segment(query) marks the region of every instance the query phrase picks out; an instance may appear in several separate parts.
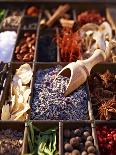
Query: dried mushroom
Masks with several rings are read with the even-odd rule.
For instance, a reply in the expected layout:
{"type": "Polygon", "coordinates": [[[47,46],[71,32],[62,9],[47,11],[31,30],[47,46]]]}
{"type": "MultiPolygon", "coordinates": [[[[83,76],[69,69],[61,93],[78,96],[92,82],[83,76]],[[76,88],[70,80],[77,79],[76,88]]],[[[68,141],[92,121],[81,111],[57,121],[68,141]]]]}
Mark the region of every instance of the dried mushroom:
{"type": "Polygon", "coordinates": [[[30,83],[32,76],[32,70],[29,64],[23,64],[25,65],[21,65],[19,69],[16,70],[16,74],[14,75],[13,80],[11,83],[10,96],[8,101],[6,101],[6,102],[2,109],[1,120],[25,120],[26,118],[26,114],[30,107],[28,103],[29,96],[31,92],[30,86],[29,88],[28,85],[30,83]]]}

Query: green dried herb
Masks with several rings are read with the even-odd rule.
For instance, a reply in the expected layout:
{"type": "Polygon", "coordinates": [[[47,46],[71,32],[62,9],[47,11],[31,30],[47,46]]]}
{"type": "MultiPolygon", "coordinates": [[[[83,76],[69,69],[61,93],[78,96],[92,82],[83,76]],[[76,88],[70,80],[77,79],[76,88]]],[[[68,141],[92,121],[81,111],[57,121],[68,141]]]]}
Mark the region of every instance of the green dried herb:
{"type": "Polygon", "coordinates": [[[29,149],[31,153],[29,154],[24,154],[27,155],[56,155],[56,154],[58,155],[58,151],[57,153],[56,149],[57,151],[56,146],[56,129],[51,129],[44,132],[40,132],[37,127],[34,126],[31,121],[28,121],[27,124],[29,128],[28,133],[28,141],[29,149]],[[34,133],[38,132],[37,133],[37,134],[34,133]]]}

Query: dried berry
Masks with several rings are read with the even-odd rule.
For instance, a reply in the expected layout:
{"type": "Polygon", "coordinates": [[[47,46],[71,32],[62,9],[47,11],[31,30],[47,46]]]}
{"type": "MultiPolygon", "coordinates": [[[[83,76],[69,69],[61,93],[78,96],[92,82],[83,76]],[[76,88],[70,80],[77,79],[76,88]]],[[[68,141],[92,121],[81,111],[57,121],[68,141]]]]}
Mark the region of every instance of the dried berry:
{"type": "Polygon", "coordinates": [[[78,146],[79,144],[79,139],[75,138],[71,138],[70,140],[70,144],[74,147],[78,146]]]}
{"type": "Polygon", "coordinates": [[[93,146],[93,143],[90,141],[86,141],[85,143],[85,147],[88,148],[89,146],[93,146]]]}
{"type": "Polygon", "coordinates": [[[90,136],[90,133],[87,131],[86,130],[83,134],[86,139],[88,136],[90,136]]]}
{"type": "Polygon", "coordinates": [[[88,136],[87,139],[87,141],[93,141],[93,137],[92,136],[88,136]]]}
{"type": "Polygon", "coordinates": [[[73,150],[71,155],[80,155],[80,154],[79,150],[73,150]]]}
{"type": "Polygon", "coordinates": [[[66,143],[64,147],[65,151],[70,152],[72,152],[73,148],[71,144],[67,143],[66,143]]]}
{"type": "Polygon", "coordinates": [[[80,136],[81,134],[81,130],[79,129],[78,129],[74,130],[75,137],[76,136],[80,136]]]}
{"type": "Polygon", "coordinates": [[[83,155],[87,155],[89,154],[85,151],[84,151],[80,154],[83,155]]]}
{"type": "Polygon", "coordinates": [[[95,153],[96,151],[95,147],[93,146],[89,146],[87,150],[88,153],[95,153]]]}

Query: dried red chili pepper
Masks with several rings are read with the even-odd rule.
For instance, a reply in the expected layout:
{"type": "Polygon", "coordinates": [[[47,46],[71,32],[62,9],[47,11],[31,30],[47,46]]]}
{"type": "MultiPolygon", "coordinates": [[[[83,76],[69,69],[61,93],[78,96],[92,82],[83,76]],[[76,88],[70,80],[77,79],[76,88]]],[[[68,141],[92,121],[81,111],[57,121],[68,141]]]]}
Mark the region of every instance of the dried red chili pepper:
{"type": "Polygon", "coordinates": [[[72,29],[68,28],[63,28],[60,34],[57,35],[57,43],[60,49],[61,61],[65,62],[69,62],[76,61],[76,60],[81,58],[81,53],[83,52],[82,47],[82,41],[80,35],[78,31],[74,32],[73,33],[72,29]]]}
{"type": "Polygon", "coordinates": [[[93,10],[91,11],[87,11],[83,12],[77,16],[77,23],[81,26],[85,24],[90,23],[100,24],[106,19],[100,15],[97,11],[93,10]]]}

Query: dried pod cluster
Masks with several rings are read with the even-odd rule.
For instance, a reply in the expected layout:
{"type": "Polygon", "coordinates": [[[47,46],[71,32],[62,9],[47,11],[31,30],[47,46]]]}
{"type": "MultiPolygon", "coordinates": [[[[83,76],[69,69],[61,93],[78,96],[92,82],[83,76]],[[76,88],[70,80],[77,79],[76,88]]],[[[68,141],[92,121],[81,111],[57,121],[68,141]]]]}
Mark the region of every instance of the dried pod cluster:
{"type": "Polygon", "coordinates": [[[97,135],[98,141],[100,152],[101,155],[115,155],[116,153],[116,148],[115,150],[116,146],[116,129],[115,127],[103,126],[98,126],[96,130],[97,130],[97,135]]]}
{"type": "Polygon", "coordinates": [[[90,78],[89,81],[90,93],[93,105],[93,109],[95,117],[95,118],[106,119],[116,119],[116,80],[115,75],[107,70],[104,74],[99,74],[95,73],[95,74],[93,73],[90,78]],[[93,81],[92,83],[90,82],[93,81]]]}
{"type": "Polygon", "coordinates": [[[20,62],[24,61],[26,62],[33,61],[34,57],[35,47],[36,35],[35,33],[25,32],[22,39],[20,40],[15,50],[15,56],[16,60],[20,61],[20,62]]]}
{"type": "Polygon", "coordinates": [[[88,154],[96,155],[96,149],[93,142],[93,137],[91,135],[91,128],[87,127],[83,128],[78,128],[74,130],[64,129],[64,153],[65,151],[64,155],[90,155],[88,154]]]}
{"type": "Polygon", "coordinates": [[[15,75],[13,77],[13,82],[12,80],[11,85],[9,97],[8,101],[6,101],[2,108],[1,120],[25,120],[27,115],[27,111],[31,108],[30,107],[28,103],[29,96],[31,92],[31,90],[29,86],[28,86],[31,80],[32,76],[32,70],[29,64],[23,64],[25,65],[21,65],[19,69],[17,69],[15,75]]]}
{"type": "Polygon", "coordinates": [[[9,14],[11,15],[9,15],[3,20],[2,24],[2,28],[17,28],[19,26],[21,19],[21,12],[19,11],[13,11],[9,14]]]}
{"type": "Polygon", "coordinates": [[[5,130],[1,130],[0,133],[0,155],[20,155],[22,150],[20,149],[22,149],[23,139],[23,133],[21,132],[19,132],[15,130],[16,131],[9,129],[5,130]]]}

